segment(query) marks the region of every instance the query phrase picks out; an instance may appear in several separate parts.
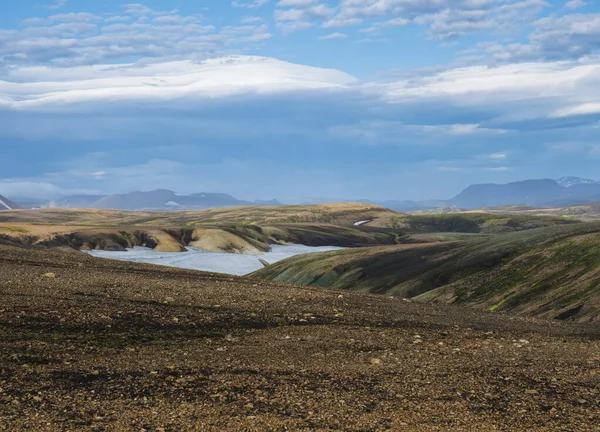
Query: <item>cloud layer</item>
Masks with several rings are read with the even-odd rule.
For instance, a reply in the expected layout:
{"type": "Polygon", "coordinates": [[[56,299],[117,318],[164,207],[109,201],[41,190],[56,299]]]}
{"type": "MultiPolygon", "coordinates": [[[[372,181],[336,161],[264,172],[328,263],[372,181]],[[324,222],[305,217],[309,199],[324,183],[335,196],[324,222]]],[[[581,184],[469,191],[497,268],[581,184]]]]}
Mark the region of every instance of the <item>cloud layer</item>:
{"type": "Polygon", "coordinates": [[[165,187],[183,192],[224,191],[245,198],[377,198],[384,199],[448,197],[470,183],[579,174],[594,178],[600,154],[600,24],[590,2],[526,0],[246,0],[220,5],[229,12],[205,10],[195,13],[130,4],[110,13],[96,9],[77,11],[67,1],[50,4],[45,17],[23,19],[16,28],[0,29],[0,140],[4,148],[0,194],[51,197],[80,192],[118,192],[165,187]],[[432,65],[424,54],[439,55],[432,65]]]}

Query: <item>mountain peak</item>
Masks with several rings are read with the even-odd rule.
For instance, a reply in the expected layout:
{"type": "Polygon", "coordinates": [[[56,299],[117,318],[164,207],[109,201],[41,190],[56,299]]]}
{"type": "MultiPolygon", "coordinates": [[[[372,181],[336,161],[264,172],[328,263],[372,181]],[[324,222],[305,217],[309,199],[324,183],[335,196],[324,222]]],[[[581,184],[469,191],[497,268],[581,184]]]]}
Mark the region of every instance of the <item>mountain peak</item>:
{"type": "Polygon", "coordinates": [[[599,183],[594,180],[579,177],[573,176],[566,176],[556,180],[559,185],[567,188],[575,185],[588,184],[592,184],[599,183]]]}
{"type": "Polygon", "coordinates": [[[11,210],[20,208],[18,205],[1,195],[0,196],[0,211],[5,210],[11,210]]]}

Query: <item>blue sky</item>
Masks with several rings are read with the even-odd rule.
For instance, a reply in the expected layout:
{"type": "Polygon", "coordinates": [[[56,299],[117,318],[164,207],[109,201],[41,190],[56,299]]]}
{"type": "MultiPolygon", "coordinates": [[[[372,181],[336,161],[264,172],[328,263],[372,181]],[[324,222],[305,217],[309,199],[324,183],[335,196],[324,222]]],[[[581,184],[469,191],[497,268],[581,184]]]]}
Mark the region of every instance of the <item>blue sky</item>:
{"type": "Polygon", "coordinates": [[[596,178],[600,155],[600,6],[594,1],[490,0],[326,0],[150,1],[128,4],[114,0],[95,1],[73,0],[51,2],[23,0],[1,8],[0,20],[0,195],[49,199],[75,193],[110,193],[167,188],[183,193],[226,192],[246,199],[273,198],[295,203],[310,199],[408,199],[449,198],[470,184],[575,175],[596,178]]]}

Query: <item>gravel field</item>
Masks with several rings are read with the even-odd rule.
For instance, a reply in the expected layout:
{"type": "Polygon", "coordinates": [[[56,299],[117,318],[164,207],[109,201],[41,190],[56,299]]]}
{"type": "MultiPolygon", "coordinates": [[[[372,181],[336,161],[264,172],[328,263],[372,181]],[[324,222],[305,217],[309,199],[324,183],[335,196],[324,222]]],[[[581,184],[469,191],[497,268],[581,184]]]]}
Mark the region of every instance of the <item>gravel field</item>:
{"type": "Polygon", "coordinates": [[[416,305],[400,299],[307,288],[194,271],[98,259],[83,254],[0,246],[0,431],[273,431],[296,430],[319,431],[521,431],[600,431],[600,325],[536,320],[454,307],[416,305]]]}

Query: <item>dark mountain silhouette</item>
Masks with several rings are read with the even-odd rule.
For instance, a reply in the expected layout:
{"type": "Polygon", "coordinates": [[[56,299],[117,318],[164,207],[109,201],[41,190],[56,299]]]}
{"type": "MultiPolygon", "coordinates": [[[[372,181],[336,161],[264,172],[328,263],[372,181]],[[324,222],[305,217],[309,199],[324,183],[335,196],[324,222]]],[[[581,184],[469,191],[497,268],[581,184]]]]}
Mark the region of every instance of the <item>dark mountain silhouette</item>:
{"type": "Polygon", "coordinates": [[[450,200],[450,204],[458,207],[471,209],[475,208],[488,207],[511,204],[520,204],[532,206],[541,206],[550,202],[563,199],[567,197],[567,188],[563,188],[554,180],[529,180],[505,184],[482,184],[470,186],[455,197],[450,200]]]}
{"type": "Polygon", "coordinates": [[[449,204],[461,208],[470,209],[515,204],[538,207],[563,206],[600,201],[600,183],[576,183],[564,188],[557,181],[546,179],[544,180],[529,180],[504,184],[483,184],[470,186],[454,198],[450,200],[449,204]]]}

